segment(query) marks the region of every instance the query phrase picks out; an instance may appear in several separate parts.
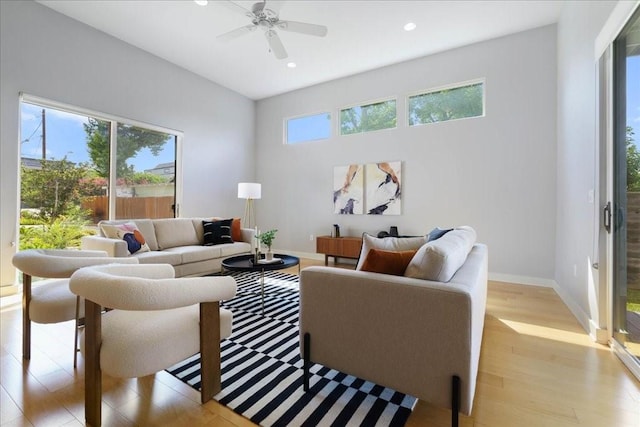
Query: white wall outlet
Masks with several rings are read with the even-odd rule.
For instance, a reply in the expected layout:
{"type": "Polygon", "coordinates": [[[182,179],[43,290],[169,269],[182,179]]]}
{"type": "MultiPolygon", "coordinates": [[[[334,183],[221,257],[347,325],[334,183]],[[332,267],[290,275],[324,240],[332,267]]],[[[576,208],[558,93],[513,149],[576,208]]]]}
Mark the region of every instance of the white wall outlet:
{"type": "Polygon", "coordinates": [[[594,190],[592,189],[591,188],[588,192],[588,202],[591,204],[595,203],[594,202],[594,190]]]}
{"type": "Polygon", "coordinates": [[[573,266],[573,273],[574,277],[577,277],[577,266],[575,263],[573,266]]]}
{"type": "Polygon", "coordinates": [[[309,237],[310,242],[311,241],[314,241],[314,236],[312,233],[309,237]]]}

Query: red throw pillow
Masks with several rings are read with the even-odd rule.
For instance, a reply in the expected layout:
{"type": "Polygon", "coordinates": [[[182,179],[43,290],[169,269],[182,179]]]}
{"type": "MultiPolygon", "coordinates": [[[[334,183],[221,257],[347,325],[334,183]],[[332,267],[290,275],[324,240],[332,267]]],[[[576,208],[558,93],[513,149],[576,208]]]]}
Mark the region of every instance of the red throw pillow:
{"type": "Polygon", "coordinates": [[[396,251],[388,251],[376,249],[370,249],[364,262],[361,268],[362,271],[366,271],[394,275],[403,275],[408,265],[417,251],[418,250],[396,251]]]}

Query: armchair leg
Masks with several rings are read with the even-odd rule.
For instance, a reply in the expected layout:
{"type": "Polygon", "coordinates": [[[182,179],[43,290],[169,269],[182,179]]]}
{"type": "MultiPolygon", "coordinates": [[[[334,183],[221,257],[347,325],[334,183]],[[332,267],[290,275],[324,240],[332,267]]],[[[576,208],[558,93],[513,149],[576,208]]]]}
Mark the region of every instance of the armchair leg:
{"type": "Polygon", "coordinates": [[[204,404],[213,398],[221,389],[221,373],[220,336],[220,315],[218,302],[207,302],[200,304],[200,341],[201,363],[201,402],[204,404]]]}
{"type": "Polygon", "coordinates": [[[32,288],[31,286],[32,278],[29,274],[23,273],[23,290],[22,301],[23,323],[23,335],[22,339],[23,347],[23,358],[29,360],[30,358],[31,327],[29,308],[32,296],[31,292],[32,288]]]}
{"type": "Polygon", "coordinates": [[[74,370],[77,366],[77,356],[79,349],[78,341],[79,329],[79,312],[81,300],[80,302],[80,296],[76,296],[75,318],[75,322],[74,345],[74,353],[73,364],[74,370]]]}
{"type": "Polygon", "coordinates": [[[455,375],[452,378],[452,393],[451,397],[452,401],[452,416],[451,423],[452,427],[458,427],[459,423],[460,398],[460,393],[461,389],[460,384],[460,378],[455,375]]]}
{"type": "Polygon", "coordinates": [[[309,389],[310,365],[311,365],[310,358],[310,333],[305,333],[303,337],[303,351],[304,355],[303,360],[303,391],[308,393],[309,389]]]}
{"type": "Polygon", "coordinates": [[[94,427],[99,427],[101,423],[102,380],[100,362],[101,330],[101,306],[89,300],[85,300],[85,353],[86,358],[85,363],[85,417],[87,425],[94,427]]]}

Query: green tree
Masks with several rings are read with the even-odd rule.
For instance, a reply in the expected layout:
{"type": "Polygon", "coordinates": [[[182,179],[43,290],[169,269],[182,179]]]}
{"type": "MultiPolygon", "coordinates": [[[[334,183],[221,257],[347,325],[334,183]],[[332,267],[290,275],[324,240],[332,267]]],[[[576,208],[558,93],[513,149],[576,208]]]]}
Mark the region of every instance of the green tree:
{"type": "Polygon", "coordinates": [[[83,195],[82,179],[88,175],[88,166],[84,164],[77,165],[67,160],[66,156],[61,160],[41,160],[41,169],[33,169],[22,167],[21,186],[22,200],[26,207],[38,209],[42,218],[55,219],[74,207],[79,205],[83,195]]]}
{"type": "Polygon", "coordinates": [[[479,116],[483,114],[483,85],[480,83],[472,85],[438,91],[416,96],[410,97],[409,104],[409,124],[414,125],[444,121],[461,118],[479,116]]]}
{"type": "Polygon", "coordinates": [[[634,142],[634,132],[631,127],[627,126],[626,131],[626,147],[627,155],[626,153],[627,173],[627,191],[634,192],[640,191],[640,153],[634,142]]]}
{"type": "MultiPolygon", "coordinates": [[[[127,161],[136,156],[138,152],[144,148],[148,148],[154,156],[158,155],[164,146],[168,136],[167,134],[144,129],[137,127],[118,123],[116,166],[117,177],[127,180],[135,173],[133,165],[128,165],[127,161]]],[[[107,178],[109,174],[109,148],[110,122],[89,118],[88,123],[84,124],[84,129],[87,136],[87,145],[90,157],[99,176],[107,178]]]]}
{"type": "Polygon", "coordinates": [[[136,172],[130,177],[131,183],[136,184],[160,184],[168,182],[169,180],[167,177],[148,172],[136,172]]]}
{"type": "Polygon", "coordinates": [[[370,131],[392,128],[396,126],[397,117],[396,112],[396,101],[392,100],[369,105],[341,110],[340,118],[341,134],[345,135],[370,131]]]}

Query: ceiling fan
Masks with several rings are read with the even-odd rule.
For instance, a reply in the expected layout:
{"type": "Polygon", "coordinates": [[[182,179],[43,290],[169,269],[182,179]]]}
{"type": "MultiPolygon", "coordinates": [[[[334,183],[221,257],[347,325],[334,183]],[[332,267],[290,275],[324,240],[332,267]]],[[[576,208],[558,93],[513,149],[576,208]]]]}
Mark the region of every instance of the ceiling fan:
{"type": "Polygon", "coordinates": [[[327,33],[327,26],[294,21],[280,20],[277,12],[266,7],[266,0],[255,3],[250,10],[247,9],[231,1],[227,1],[223,3],[229,8],[251,19],[251,24],[233,30],[217,36],[217,40],[228,41],[252,32],[259,28],[263,30],[271,50],[277,59],[282,59],[287,58],[288,54],[278,35],[277,30],[289,31],[313,36],[324,37],[327,33]]]}

